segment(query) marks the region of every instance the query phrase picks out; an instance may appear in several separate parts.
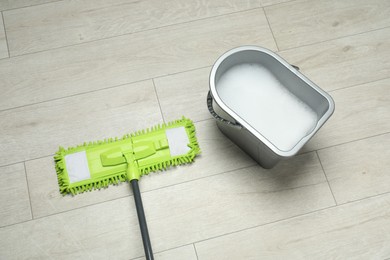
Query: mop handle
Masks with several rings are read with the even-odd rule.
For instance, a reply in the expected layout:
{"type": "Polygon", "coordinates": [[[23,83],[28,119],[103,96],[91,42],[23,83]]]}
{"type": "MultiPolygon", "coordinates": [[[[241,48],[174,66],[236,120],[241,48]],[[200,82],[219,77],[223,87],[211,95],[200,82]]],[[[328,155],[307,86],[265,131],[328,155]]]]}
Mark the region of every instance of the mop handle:
{"type": "Polygon", "coordinates": [[[134,179],[130,181],[132,187],[138,218],[140,228],[142,237],[146,260],[152,260],[154,259],[150,240],[148,232],[148,230],[143,207],[142,200],[138,184],[138,179],[134,179]]]}

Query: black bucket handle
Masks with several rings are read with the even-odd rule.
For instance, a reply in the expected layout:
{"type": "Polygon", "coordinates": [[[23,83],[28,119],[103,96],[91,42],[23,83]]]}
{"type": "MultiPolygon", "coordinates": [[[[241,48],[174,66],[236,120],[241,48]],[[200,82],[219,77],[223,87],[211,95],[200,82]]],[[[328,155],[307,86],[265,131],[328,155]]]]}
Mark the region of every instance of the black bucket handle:
{"type": "Polygon", "coordinates": [[[225,119],[218,115],[215,111],[212,104],[213,102],[213,98],[210,91],[208,91],[207,100],[207,106],[210,113],[215,119],[219,121],[229,125],[236,128],[241,129],[243,128],[243,126],[237,122],[233,122],[225,119]]]}

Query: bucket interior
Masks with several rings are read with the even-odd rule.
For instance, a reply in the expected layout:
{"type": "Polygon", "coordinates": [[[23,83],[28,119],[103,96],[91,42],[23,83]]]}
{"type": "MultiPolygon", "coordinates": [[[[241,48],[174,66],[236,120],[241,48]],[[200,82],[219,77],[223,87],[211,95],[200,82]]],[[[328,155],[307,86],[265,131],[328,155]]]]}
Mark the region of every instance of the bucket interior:
{"type": "Polygon", "coordinates": [[[325,114],[329,107],[329,102],[324,96],[272,56],[266,53],[254,50],[245,50],[232,54],[222,61],[215,74],[215,84],[217,93],[222,102],[233,111],[242,119],[281,151],[289,151],[303,138],[311,133],[315,128],[320,118],[325,114]]]}

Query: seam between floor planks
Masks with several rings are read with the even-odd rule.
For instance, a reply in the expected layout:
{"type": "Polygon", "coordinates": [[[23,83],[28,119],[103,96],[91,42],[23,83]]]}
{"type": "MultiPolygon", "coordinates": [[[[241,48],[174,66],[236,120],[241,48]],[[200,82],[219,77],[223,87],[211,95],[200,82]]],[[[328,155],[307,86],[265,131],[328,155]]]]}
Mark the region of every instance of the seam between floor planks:
{"type": "Polygon", "coordinates": [[[158,102],[159,107],[160,111],[161,118],[162,118],[164,123],[166,123],[166,120],[165,120],[161,105],[160,98],[159,99],[158,95],[155,82],[154,78],[150,80],[152,80],[152,82],[154,89],[155,95],[158,102]]]}
{"type": "Polygon", "coordinates": [[[31,220],[35,219],[34,218],[32,205],[30,191],[29,184],[28,180],[27,175],[26,165],[24,161],[23,164],[23,166],[25,178],[27,187],[27,191],[28,195],[30,208],[31,220]]]}
{"type": "Polygon", "coordinates": [[[3,27],[5,39],[8,55],[8,57],[1,58],[0,60],[7,59],[11,58],[10,57],[10,53],[8,41],[6,29],[4,18],[3,11],[1,11],[1,16],[3,24],[3,27]]]}
{"type": "Polygon", "coordinates": [[[338,204],[335,196],[329,181],[326,173],[321,160],[319,155],[316,149],[315,154],[316,152],[316,156],[319,162],[324,175],[327,183],[328,183],[328,186],[333,197],[335,205],[337,206],[338,204]]]}
{"type": "Polygon", "coordinates": [[[280,51],[280,49],[277,41],[274,35],[274,33],[270,23],[269,20],[268,16],[264,7],[263,6],[263,11],[268,24],[268,28],[269,27],[274,41],[278,52],[280,51]]]}

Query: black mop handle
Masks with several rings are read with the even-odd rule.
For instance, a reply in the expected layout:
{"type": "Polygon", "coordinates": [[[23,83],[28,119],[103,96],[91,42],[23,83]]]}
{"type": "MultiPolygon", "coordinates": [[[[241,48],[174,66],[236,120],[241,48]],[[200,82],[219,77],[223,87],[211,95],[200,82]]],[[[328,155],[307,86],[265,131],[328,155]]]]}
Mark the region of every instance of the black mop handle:
{"type": "Polygon", "coordinates": [[[150,240],[144,211],[143,206],[142,200],[138,184],[138,179],[134,179],[130,181],[132,188],[134,196],[135,203],[137,211],[138,219],[142,237],[145,254],[146,259],[148,260],[152,260],[154,259],[150,240]]]}

